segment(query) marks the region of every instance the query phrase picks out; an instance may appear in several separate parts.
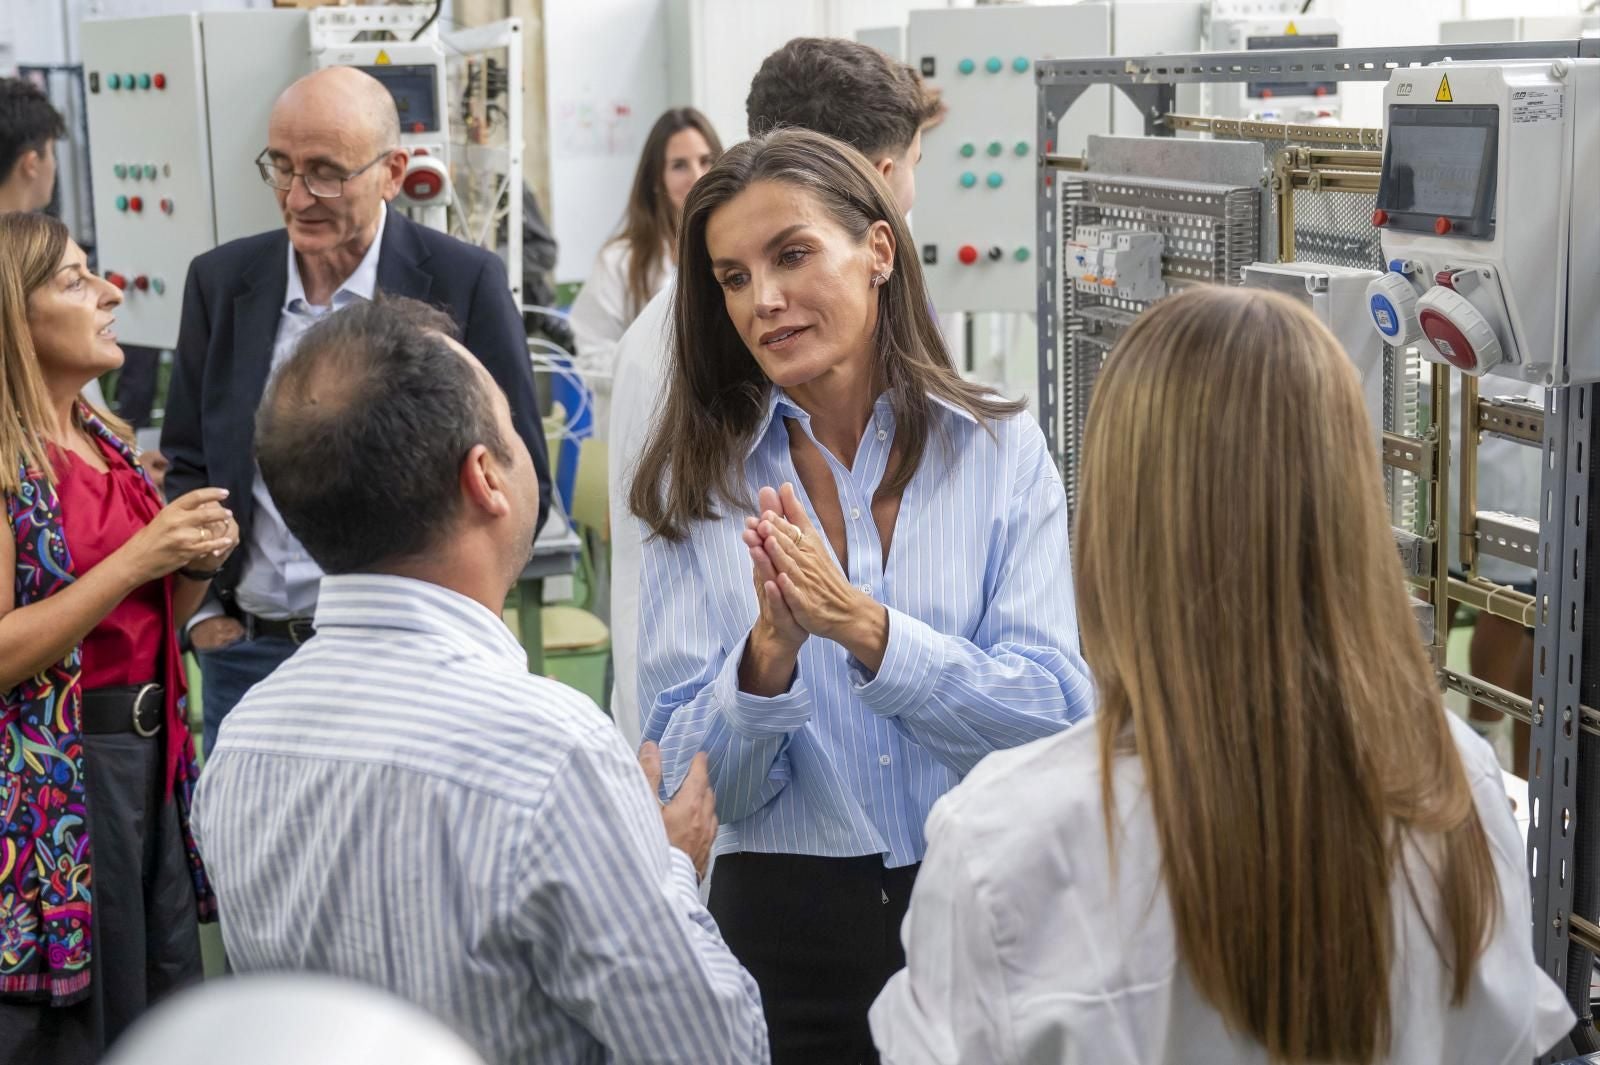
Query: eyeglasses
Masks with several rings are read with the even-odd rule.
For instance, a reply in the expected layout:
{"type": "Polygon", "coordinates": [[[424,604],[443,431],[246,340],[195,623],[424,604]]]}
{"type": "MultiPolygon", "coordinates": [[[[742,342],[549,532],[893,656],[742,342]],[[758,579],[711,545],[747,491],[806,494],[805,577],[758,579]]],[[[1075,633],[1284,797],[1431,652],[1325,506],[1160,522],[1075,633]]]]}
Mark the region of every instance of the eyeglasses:
{"type": "Polygon", "coordinates": [[[387,149],[369,162],[356,170],[347,172],[333,165],[325,163],[314,164],[304,173],[293,170],[287,162],[280,157],[274,158],[270,148],[262,151],[255,161],[263,182],[277,190],[287,191],[292,188],[294,178],[299,176],[308,194],[318,198],[337,198],[341,196],[345,182],[354,179],[391,155],[396,149],[387,149]]]}

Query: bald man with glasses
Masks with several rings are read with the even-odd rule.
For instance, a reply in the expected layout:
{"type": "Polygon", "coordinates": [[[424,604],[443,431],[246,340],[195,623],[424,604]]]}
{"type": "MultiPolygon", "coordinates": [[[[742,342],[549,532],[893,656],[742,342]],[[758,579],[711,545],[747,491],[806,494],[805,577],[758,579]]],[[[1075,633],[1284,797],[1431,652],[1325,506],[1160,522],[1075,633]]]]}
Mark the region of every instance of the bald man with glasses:
{"type": "Polygon", "coordinates": [[[379,81],[354,68],[334,67],[308,75],[286,89],[271,111],[266,147],[255,160],[267,194],[276,196],[285,227],[227,243],[195,259],[189,272],[161,445],[172,464],[165,485],[171,499],[206,483],[227,488],[243,546],[216,575],[210,599],[188,628],[204,677],[205,750],[213,748],[220,722],[250,687],[267,676],[311,636],[321,571],[286,526],[261,478],[251,452],[256,413],[271,375],[292,355],[302,334],[329,312],[382,293],[425,301],[450,314],[466,346],[507,394],[515,427],[530,451],[539,485],[541,527],[550,497],[548,466],[522,321],[501,262],[489,252],[420,226],[388,206],[400,192],[407,162],[394,101],[379,81]]]}

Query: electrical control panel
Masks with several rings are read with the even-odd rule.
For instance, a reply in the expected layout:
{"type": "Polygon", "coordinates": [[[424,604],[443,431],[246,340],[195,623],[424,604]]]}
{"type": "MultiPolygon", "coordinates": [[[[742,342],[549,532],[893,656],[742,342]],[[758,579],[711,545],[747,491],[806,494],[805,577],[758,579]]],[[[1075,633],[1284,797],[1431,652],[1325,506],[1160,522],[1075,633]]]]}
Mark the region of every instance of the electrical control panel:
{"type": "Polygon", "coordinates": [[[1065,243],[1064,271],[1079,291],[1088,294],[1141,302],[1152,302],[1166,296],[1167,288],[1162,276],[1163,236],[1157,232],[1086,225],[1078,228],[1072,239],[1065,243]]]}
{"type": "MultiPolygon", "coordinates": [[[[1212,117],[1253,119],[1298,123],[1330,122],[1337,120],[1339,107],[1338,82],[1285,80],[1278,79],[1207,85],[1205,112],[1212,117]]],[[[1340,23],[1332,18],[1291,14],[1256,14],[1237,17],[1212,17],[1208,22],[1206,50],[1216,52],[1277,51],[1300,48],[1338,48],[1340,41],[1340,23]]]]}
{"type": "Polygon", "coordinates": [[[1551,387],[1600,380],[1600,351],[1594,342],[1600,320],[1600,216],[1593,193],[1600,168],[1600,59],[1454,63],[1395,71],[1385,91],[1385,161],[1374,213],[1389,271],[1368,285],[1368,316],[1380,339],[1395,345],[1417,343],[1426,356],[1477,376],[1488,373],[1551,387]]]}
{"type": "Polygon", "coordinates": [[[924,134],[911,227],[938,311],[1035,311],[1038,272],[1032,258],[1037,243],[1036,184],[1042,153],[1082,154],[1089,135],[1108,132],[1110,105],[1106,87],[1093,87],[1061,120],[1050,143],[1038,144],[1038,89],[1034,72],[1036,59],[1110,55],[1109,5],[1084,4],[1072,6],[992,6],[911,12],[906,38],[906,59],[941,96],[948,110],[942,122],[924,134]]]}
{"type": "Polygon", "coordinates": [[[184,283],[191,259],[222,241],[282,225],[272,191],[263,185],[252,161],[266,142],[266,118],[274,99],[308,64],[304,16],[295,12],[234,12],[84,21],[81,34],[100,273],[125,291],[116,329],[123,342],[166,348],[176,344],[184,283]]]}

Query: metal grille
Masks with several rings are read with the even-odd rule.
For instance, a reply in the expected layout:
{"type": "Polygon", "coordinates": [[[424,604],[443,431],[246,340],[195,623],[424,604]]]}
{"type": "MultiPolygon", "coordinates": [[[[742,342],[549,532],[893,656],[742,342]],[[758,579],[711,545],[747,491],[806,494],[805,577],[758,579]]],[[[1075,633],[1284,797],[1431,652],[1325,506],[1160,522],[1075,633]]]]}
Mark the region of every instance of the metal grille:
{"type": "Polygon", "coordinates": [[[1321,191],[1297,188],[1294,192],[1295,254],[1297,259],[1362,269],[1384,269],[1379,233],[1371,220],[1375,202],[1375,196],[1344,190],[1321,191]]]}
{"type": "MultiPolygon", "coordinates": [[[[1238,284],[1244,267],[1259,258],[1262,197],[1257,187],[1231,187],[1202,183],[1082,174],[1064,177],[1062,191],[1063,226],[1058,237],[1063,246],[1085,225],[1103,225],[1161,233],[1164,239],[1162,269],[1169,286],[1204,283],[1238,284]]],[[[1071,513],[1075,513],[1078,482],[1078,455],[1084,434],[1090,398],[1105,357],[1147,303],[1079,291],[1064,277],[1060,286],[1063,335],[1060,387],[1063,439],[1061,471],[1071,513]]]]}

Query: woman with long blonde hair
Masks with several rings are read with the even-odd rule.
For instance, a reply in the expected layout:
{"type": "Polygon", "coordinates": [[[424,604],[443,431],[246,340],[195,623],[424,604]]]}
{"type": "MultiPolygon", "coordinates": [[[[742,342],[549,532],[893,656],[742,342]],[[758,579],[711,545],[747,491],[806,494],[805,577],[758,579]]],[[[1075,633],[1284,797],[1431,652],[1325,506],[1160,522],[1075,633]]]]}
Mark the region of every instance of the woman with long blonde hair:
{"type": "Polygon", "coordinates": [[[197,921],[216,908],[188,830],[188,803],[196,772],[175,630],[197,607],[214,573],[238,540],[220,489],[199,489],[166,506],[139,463],[129,428],[81,399],[84,385],[123,362],[113,329],[121,292],[94,274],[61,223],[40,214],[0,213],[0,489],[9,525],[0,545],[0,637],[0,983],[0,1061],[61,1065],[95,1062],[150,1004],[201,975],[197,921]]]}
{"type": "Polygon", "coordinates": [[[908,965],[874,1006],[872,1022],[886,1060],[897,1062],[1294,1063],[1445,1063],[1526,1061],[1558,1041],[1573,1021],[1559,990],[1534,964],[1529,941],[1530,901],[1521,843],[1491,750],[1444,708],[1404,588],[1382,493],[1380,467],[1357,375],[1332,336],[1301,307],[1266,292],[1206,287],[1171,298],[1141,316],[1109,358],[1095,389],[1084,445],[1074,567],[1085,654],[1098,683],[1097,725],[988,757],[929,817],[928,854],[906,925],[908,965]]]}

